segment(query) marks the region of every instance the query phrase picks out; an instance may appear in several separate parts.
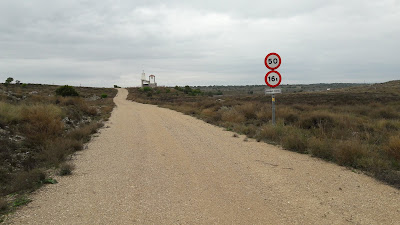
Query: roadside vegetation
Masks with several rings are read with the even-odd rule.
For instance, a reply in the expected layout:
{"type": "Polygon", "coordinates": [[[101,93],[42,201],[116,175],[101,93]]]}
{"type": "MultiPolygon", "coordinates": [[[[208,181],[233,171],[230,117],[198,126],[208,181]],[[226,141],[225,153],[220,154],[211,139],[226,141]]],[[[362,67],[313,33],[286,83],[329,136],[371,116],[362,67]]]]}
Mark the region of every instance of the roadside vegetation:
{"type": "Polygon", "coordinates": [[[166,87],[150,88],[130,88],[128,99],[139,102],[159,105],[191,115],[210,123],[264,142],[280,145],[289,150],[321,158],[365,173],[387,183],[399,188],[400,184],[400,81],[393,81],[388,83],[341,88],[328,91],[288,93],[277,95],[277,126],[271,126],[271,97],[253,93],[249,91],[247,95],[242,92],[237,95],[231,91],[229,96],[223,95],[213,96],[201,91],[196,95],[185,93],[183,88],[170,88],[166,87]]]}
{"type": "Polygon", "coordinates": [[[0,84],[0,222],[2,216],[16,207],[25,204],[30,201],[26,194],[47,183],[56,183],[51,174],[69,175],[74,167],[67,162],[73,152],[83,149],[85,143],[90,140],[90,136],[103,126],[102,122],[108,119],[114,106],[112,98],[116,95],[116,89],[61,86],[33,84],[12,83],[13,79],[8,78],[4,84],[0,84]]]}

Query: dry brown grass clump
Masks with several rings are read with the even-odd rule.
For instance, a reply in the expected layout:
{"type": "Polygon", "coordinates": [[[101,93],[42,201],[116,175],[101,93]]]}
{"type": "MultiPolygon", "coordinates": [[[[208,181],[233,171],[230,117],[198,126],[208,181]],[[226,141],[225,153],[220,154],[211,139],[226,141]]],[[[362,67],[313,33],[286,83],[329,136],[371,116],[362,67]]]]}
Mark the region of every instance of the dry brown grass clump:
{"type": "Polygon", "coordinates": [[[11,104],[4,102],[0,102],[0,126],[5,126],[9,124],[13,124],[17,123],[22,119],[21,112],[23,108],[23,106],[11,104]]]}
{"type": "Polygon", "coordinates": [[[389,141],[386,147],[385,146],[385,151],[386,151],[388,155],[399,161],[400,161],[400,136],[392,136],[389,140],[389,141]]]}
{"type": "Polygon", "coordinates": [[[245,121],[246,119],[245,115],[244,115],[234,108],[229,108],[225,107],[227,108],[222,108],[219,110],[221,114],[221,117],[222,121],[229,122],[237,123],[241,123],[245,121]]]}
{"type": "Polygon", "coordinates": [[[32,190],[41,185],[41,180],[42,182],[45,178],[45,174],[42,170],[38,169],[34,169],[26,171],[21,171],[15,174],[13,174],[13,178],[12,182],[8,185],[6,186],[5,193],[13,193],[22,191],[27,190],[32,190]]]}
{"type": "Polygon", "coordinates": [[[308,139],[308,145],[309,153],[313,156],[328,160],[332,160],[333,159],[333,155],[332,150],[333,152],[332,143],[333,141],[329,139],[325,138],[319,138],[314,136],[308,139]]]}
{"type": "Polygon", "coordinates": [[[34,143],[42,143],[46,140],[55,137],[59,136],[63,131],[63,124],[61,120],[63,115],[62,114],[62,109],[54,105],[36,105],[25,107],[22,111],[22,117],[24,121],[24,130],[23,132],[30,141],[34,143]]]}

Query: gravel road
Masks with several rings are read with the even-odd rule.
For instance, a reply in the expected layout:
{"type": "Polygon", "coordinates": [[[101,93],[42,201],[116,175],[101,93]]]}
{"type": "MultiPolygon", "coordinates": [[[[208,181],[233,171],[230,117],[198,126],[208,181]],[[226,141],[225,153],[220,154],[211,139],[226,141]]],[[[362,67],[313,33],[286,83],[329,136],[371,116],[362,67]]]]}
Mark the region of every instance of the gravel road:
{"type": "Polygon", "coordinates": [[[73,176],[57,177],[59,184],[47,185],[32,195],[33,202],[17,211],[6,223],[17,224],[400,224],[400,195],[399,190],[380,183],[371,178],[342,167],[309,156],[283,150],[278,147],[252,140],[244,141],[244,136],[233,137],[233,133],[180,113],[170,110],[132,102],[126,100],[127,89],[119,89],[118,95],[114,99],[117,105],[110,119],[97,137],[90,142],[87,149],[78,153],[74,158],[75,169],[73,176]]]}

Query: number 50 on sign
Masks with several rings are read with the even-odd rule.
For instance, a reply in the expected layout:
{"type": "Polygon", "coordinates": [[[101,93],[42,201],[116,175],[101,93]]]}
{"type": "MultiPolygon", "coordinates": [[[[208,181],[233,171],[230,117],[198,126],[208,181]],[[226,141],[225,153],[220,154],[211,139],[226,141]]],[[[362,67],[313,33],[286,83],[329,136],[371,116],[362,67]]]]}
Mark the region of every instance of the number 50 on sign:
{"type": "Polygon", "coordinates": [[[265,58],[264,62],[267,68],[271,70],[274,70],[280,67],[281,63],[281,59],[279,55],[276,53],[269,53],[265,58]]]}

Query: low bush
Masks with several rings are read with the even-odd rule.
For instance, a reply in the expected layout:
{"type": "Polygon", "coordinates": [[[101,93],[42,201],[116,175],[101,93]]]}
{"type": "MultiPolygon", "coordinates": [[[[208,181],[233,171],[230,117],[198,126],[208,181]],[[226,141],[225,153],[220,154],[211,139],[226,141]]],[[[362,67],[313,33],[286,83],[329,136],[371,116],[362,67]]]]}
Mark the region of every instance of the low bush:
{"type": "Polygon", "coordinates": [[[237,110],[233,108],[228,108],[220,110],[222,114],[221,113],[221,117],[222,121],[228,122],[241,123],[245,121],[246,119],[244,115],[242,114],[237,110]]]}
{"type": "Polygon", "coordinates": [[[303,115],[300,119],[299,124],[300,127],[304,129],[311,129],[313,128],[330,129],[336,126],[336,122],[333,114],[328,112],[311,112],[311,113],[303,115]]]}
{"type": "Polygon", "coordinates": [[[152,88],[150,87],[143,87],[143,91],[146,92],[151,92],[152,90],[152,88]]]}
{"type": "Polygon", "coordinates": [[[108,97],[108,95],[106,94],[101,94],[101,98],[103,99],[108,97]]]}
{"type": "Polygon", "coordinates": [[[392,136],[392,138],[391,136],[387,145],[386,145],[384,149],[389,156],[392,157],[397,160],[400,161],[400,137],[398,136],[392,136]]]}
{"type": "Polygon", "coordinates": [[[290,129],[285,132],[287,132],[282,139],[282,146],[287,149],[293,151],[301,153],[306,153],[308,145],[307,144],[307,139],[305,135],[301,130],[294,128],[295,129],[290,129]]]}
{"type": "Polygon", "coordinates": [[[0,212],[5,211],[8,209],[8,203],[4,198],[0,197],[0,212]]]}
{"type": "Polygon", "coordinates": [[[24,121],[24,125],[23,133],[28,139],[32,143],[42,143],[49,138],[56,137],[62,134],[64,126],[61,120],[63,114],[61,108],[54,105],[36,105],[24,108],[22,112],[22,117],[24,121]]]}
{"type": "Polygon", "coordinates": [[[56,95],[59,95],[64,97],[69,96],[79,96],[78,92],[71,86],[65,85],[66,86],[62,86],[56,89],[56,95]]]}
{"type": "Polygon", "coordinates": [[[308,148],[311,155],[314,156],[324,159],[328,160],[332,160],[333,159],[332,150],[332,141],[329,139],[323,138],[325,139],[315,137],[311,137],[308,141],[308,148]]]}
{"type": "Polygon", "coordinates": [[[98,128],[99,128],[103,125],[101,123],[93,122],[89,124],[88,124],[73,130],[68,133],[67,136],[68,137],[73,140],[77,140],[79,141],[86,142],[90,140],[90,135],[96,133],[98,128]]]}
{"type": "Polygon", "coordinates": [[[358,168],[359,165],[358,160],[366,156],[367,152],[367,151],[364,145],[359,142],[361,141],[355,140],[347,140],[345,141],[341,141],[335,146],[334,147],[333,155],[335,160],[339,165],[350,166],[356,168],[358,168]]]}
{"type": "Polygon", "coordinates": [[[72,164],[68,163],[65,163],[61,164],[59,172],[59,175],[62,176],[71,175],[74,168],[74,166],[72,164]]]}
{"type": "Polygon", "coordinates": [[[279,144],[281,141],[282,136],[283,132],[283,128],[280,126],[274,126],[271,124],[266,125],[262,126],[258,133],[255,136],[258,141],[273,142],[279,144]]]}
{"type": "Polygon", "coordinates": [[[235,107],[237,111],[238,111],[248,120],[255,119],[257,118],[256,111],[258,107],[255,103],[245,103],[245,104],[235,107]]]}
{"type": "Polygon", "coordinates": [[[58,138],[56,139],[51,141],[47,141],[44,145],[45,146],[41,147],[40,152],[37,157],[37,159],[41,162],[50,166],[56,166],[60,163],[66,160],[67,156],[73,153],[73,152],[81,150],[83,147],[82,141],[69,138],[58,138]]]}
{"type": "Polygon", "coordinates": [[[12,182],[8,187],[5,194],[17,192],[25,190],[32,190],[36,188],[41,185],[42,181],[46,178],[45,174],[42,170],[38,169],[32,169],[34,170],[26,171],[22,171],[17,173],[13,175],[13,179],[14,178],[12,182]]]}
{"type": "Polygon", "coordinates": [[[15,105],[7,103],[1,102],[0,103],[0,127],[3,127],[9,124],[17,123],[18,122],[22,120],[21,112],[23,108],[23,106],[19,105],[15,105]]]}
{"type": "Polygon", "coordinates": [[[264,106],[260,108],[256,113],[256,115],[257,119],[263,122],[266,122],[272,119],[272,112],[271,107],[268,107],[264,106]]]}

